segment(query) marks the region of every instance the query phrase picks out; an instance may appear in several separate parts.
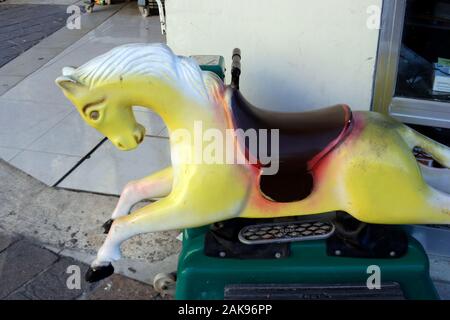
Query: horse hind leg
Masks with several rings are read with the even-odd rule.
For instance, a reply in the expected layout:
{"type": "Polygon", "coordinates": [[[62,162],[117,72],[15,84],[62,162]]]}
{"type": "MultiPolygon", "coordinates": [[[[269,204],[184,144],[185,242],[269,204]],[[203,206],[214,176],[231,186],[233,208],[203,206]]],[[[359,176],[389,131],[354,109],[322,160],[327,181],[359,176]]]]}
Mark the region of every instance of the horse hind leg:
{"type": "Polygon", "coordinates": [[[450,169],[450,148],[429,138],[410,128],[404,125],[397,130],[400,135],[410,148],[419,147],[429,153],[443,166],[450,169]]]}
{"type": "MultiPolygon", "coordinates": [[[[428,153],[443,166],[448,169],[436,169],[439,170],[445,170],[444,174],[448,174],[448,170],[450,167],[450,148],[431,139],[404,125],[397,129],[398,132],[408,146],[412,149],[415,147],[419,147],[428,153]]],[[[429,206],[430,206],[430,223],[441,223],[450,224],[450,195],[447,190],[443,191],[427,184],[428,190],[427,190],[429,206]]],[[[427,180],[427,176],[429,174],[426,168],[418,164],[423,177],[427,180]]],[[[434,176],[437,173],[433,172],[434,176]]]]}

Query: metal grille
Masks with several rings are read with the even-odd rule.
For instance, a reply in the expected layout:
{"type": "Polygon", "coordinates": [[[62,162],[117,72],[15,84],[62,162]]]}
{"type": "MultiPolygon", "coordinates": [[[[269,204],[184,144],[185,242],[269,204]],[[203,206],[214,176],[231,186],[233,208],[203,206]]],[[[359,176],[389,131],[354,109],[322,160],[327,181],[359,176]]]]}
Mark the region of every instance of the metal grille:
{"type": "Polygon", "coordinates": [[[242,229],[239,234],[239,239],[242,243],[249,244],[256,244],[278,242],[288,242],[310,240],[324,239],[327,238],[333,234],[335,227],[330,221],[300,221],[298,222],[279,223],[252,225],[248,226],[242,229]]]}

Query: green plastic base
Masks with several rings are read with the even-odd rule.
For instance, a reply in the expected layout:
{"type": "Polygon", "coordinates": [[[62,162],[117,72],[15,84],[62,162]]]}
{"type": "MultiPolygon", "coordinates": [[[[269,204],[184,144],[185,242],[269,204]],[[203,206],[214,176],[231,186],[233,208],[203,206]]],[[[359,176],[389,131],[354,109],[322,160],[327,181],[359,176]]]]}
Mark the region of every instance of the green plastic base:
{"type": "Polygon", "coordinates": [[[204,237],[207,227],[193,229],[185,230],[182,251],[180,255],[177,276],[176,299],[223,299],[225,286],[231,284],[285,284],[292,283],[299,284],[366,283],[369,276],[366,269],[371,265],[376,265],[380,267],[381,273],[381,282],[398,282],[406,299],[440,299],[429,276],[429,265],[427,256],[422,247],[415,239],[410,237],[408,253],[402,257],[393,259],[369,259],[326,256],[326,241],[320,240],[291,243],[291,256],[283,259],[265,259],[249,260],[206,257],[203,253],[204,243],[204,237]]]}

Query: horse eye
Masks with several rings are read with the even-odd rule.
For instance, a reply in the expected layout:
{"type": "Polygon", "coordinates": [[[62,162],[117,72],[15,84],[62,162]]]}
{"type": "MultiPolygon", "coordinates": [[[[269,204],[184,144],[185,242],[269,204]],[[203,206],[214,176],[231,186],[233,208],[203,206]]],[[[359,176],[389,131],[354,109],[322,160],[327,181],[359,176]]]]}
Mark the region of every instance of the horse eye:
{"type": "Polygon", "coordinates": [[[99,117],[99,112],[97,111],[93,111],[89,113],[89,115],[90,119],[95,120],[97,120],[99,117]]]}

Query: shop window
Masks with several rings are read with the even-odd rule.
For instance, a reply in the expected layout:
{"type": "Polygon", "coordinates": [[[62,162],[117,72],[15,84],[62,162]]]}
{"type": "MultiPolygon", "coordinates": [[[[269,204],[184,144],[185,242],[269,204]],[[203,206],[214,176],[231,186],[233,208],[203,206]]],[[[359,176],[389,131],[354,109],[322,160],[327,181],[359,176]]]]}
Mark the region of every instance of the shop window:
{"type": "Polygon", "coordinates": [[[405,123],[446,129],[450,129],[450,0],[385,0],[383,3],[374,96],[373,103],[373,109],[390,115],[405,123]]]}

